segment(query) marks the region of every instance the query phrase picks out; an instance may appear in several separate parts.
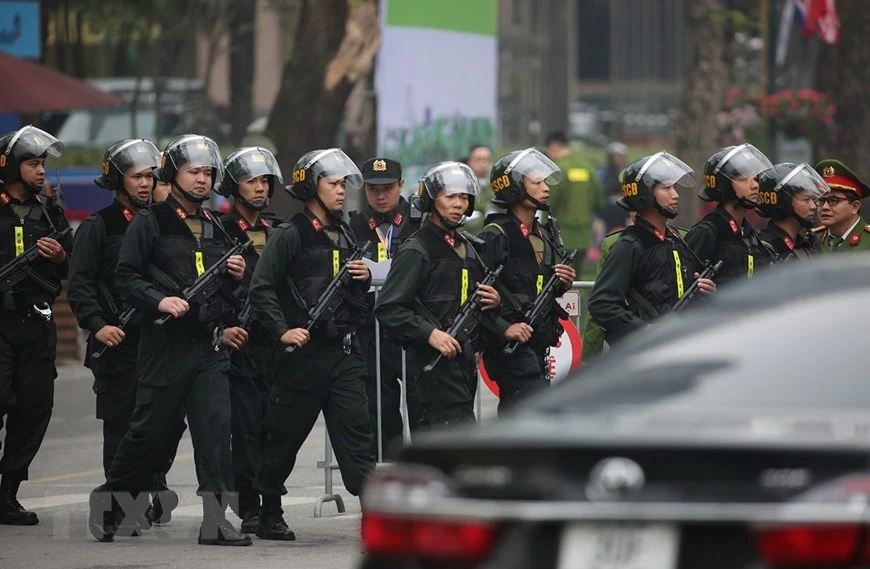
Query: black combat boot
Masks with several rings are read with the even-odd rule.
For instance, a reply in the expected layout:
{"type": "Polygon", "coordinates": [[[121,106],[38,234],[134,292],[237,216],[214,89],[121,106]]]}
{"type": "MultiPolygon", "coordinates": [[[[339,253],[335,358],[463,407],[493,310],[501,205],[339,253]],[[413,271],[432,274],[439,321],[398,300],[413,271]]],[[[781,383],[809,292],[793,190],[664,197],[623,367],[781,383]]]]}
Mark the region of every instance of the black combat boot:
{"type": "Polygon", "coordinates": [[[94,489],[89,496],[89,513],[88,524],[90,532],[99,542],[112,542],[116,532],[124,517],[120,508],[112,496],[111,490],[104,484],[94,489]]]}
{"type": "Polygon", "coordinates": [[[263,495],[263,503],[259,526],[256,531],[257,537],[268,540],[272,540],[291,541],[295,540],[295,534],[288,526],[283,518],[283,511],[281,508],[280,496],[267,496],[263,495]]]}
{"type": "Polygon", "coordinates": [[[203,520],[199,534],[198,543],[202,545],[247,546],[252,544],[251,538],[245,534],[238,532],[226,518],[224,508],[214,495],[203,494],[203,520]]]}
{"type": "Polygon", "coordinates": [[[168,524],[171,520],[171,512],[178,506],[179,500],[177,493],[167,488],[153,493],[152,504],[146,514],[146,519],[152,524],[168,524]]]}
{"type": "Polygon", "coordinates": [[[3,476],[0,482],[0,524],[25,526],[36,525],[40,522],[36,513],[26,510],[17,499],[17,494],[21,480],[12,480],[7,476],[3,476]]]}
{"type": "Polygon", "coordinates": [[[261,508],[258,506],[247,509],[243,516],[241,526],[241,531],[244,533],[251,534],[256,532],[259,528],[261,516],[261,508]]]}

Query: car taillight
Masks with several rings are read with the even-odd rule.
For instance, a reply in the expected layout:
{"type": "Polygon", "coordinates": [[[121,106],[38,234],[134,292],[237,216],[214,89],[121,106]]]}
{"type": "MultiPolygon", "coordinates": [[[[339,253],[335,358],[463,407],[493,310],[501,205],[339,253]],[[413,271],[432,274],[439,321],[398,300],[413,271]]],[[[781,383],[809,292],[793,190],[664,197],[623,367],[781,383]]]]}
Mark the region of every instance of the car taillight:
{"type": "Polygon", "coordinates": [[[809,524],[759,527],[755,529],[757,543],[760,555],[767,564],[774,567],[793,567],[813,565],[843,564],[848,563],[858,558],[858,547],[863,526],[857,524],[809,524]]]}
{"type": "Polygon", "coordinates": [[[367,551],[373,554],[396,556],[406,556],[424,559],[446,559],[470,561],[478,560],[484,557],[491,551],[496,535],[495,528],[485,523],[463,520],[428,519],[407,518],[374,513],[364,513],[362,521],[362,535],[363,543],[367,551]]]}

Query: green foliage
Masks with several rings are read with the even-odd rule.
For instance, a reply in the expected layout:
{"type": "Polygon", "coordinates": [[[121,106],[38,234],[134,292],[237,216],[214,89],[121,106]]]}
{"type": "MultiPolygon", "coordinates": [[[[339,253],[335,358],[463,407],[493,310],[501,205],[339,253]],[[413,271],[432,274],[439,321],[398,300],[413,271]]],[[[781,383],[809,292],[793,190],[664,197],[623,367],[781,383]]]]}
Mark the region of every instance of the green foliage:
{"type": "Polygon", "coordinates": [[[384,144],[384,153],[392,157],[407,166],[427,166],[441,161],[454,160],[464,156],[472,144],[486,144],[492,146],[494,139],[494,128],[491,119],[482,117],[438,117],[428,126],[419,125],[407,128],[389,129],[386,134],[384,144]]]}

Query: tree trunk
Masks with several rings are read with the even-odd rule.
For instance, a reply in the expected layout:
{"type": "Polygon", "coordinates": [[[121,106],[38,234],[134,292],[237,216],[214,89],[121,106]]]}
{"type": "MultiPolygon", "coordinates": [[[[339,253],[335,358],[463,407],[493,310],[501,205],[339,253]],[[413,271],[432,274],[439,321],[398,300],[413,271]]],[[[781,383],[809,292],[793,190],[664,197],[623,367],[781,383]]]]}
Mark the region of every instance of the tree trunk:
{"type": "MultiPolygon", "coordinates": [[[[301,10],[293,54],[284,69],[282,83],[269,118],[266,133],[276,146],[278,159],[285,171],[289,171],[301,155],[310,150],[334,146],[340,127],[347,99],[355,83],[369,75],[380,43],[379,24],[375,0],[367,0],[350,3],[346,0],[306,0],[301,10]]],[[[277,213],[294,209],[285,197],[276,195],[274,205],[277,213]]]]}
{"type": "Polygon", "coordinates": [[[870,14],[865,0],[838,0],[837,5],[841,26],[838,45],[832,46],[823,43],[819,53],[816,79],[819,90],[827,94],[837,106],[835,121],[838,131],[837,139],[821,148],[824,154],[817,157],[839,159],[865,181],[870,182],[870,139],[867,135],[870,130],[870,110],[867,105],[867,89],[870,82],[870,44],[867,40],[867,31],[870,27],[870,14]]]}
{"type": "Polygon", "coordinates": [[[254,31],[256,7],[256,0],[238,0],[229,23],[230,36],[229,69],[230,103],[231,137],[234,145],[240,144],[245,134],[246,128],[252,119],[253,105],[253,89],[255,65],[255,54],[254,31]]]}
{"type": "MultiPolygon", "coordinates": [[[[709,156],[718,149],[716,113],[720,110],[730,71],[727,66],[725,56],[727,41],[724,19],[712,16],[725,10],[724,0],[683,0],[687,26],[691,30],[692,58],[677,119],[677,156],[695,169],[699,181],[703,182],[703,166],[709,156]]],[[[700,186],[680,195],[680,224],[688,226],[696,222],[699,203],[697,192],[700,186]]]]}

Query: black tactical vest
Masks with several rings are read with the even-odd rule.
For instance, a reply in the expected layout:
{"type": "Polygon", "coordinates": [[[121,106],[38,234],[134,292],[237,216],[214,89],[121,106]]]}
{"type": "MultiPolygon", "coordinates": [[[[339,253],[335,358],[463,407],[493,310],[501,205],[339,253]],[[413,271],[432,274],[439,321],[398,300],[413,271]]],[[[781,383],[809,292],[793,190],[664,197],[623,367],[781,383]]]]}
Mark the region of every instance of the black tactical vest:
{"type": "MultiPolygon", "coordinates": [[[[40,238],[47,237],[59,229],[67,227],[66,221],[49,208],[40,207],[40,203],[33,199],[30,211],[22,222],[12,205],[10,196],[0,185],[0,267],[12,261],[17,255],[34,245],[40,238]],[[17,236],[21,238],[16,246],[17,236]]],[[[0,309],[24,309],[36,304],[45,302],[52,304],[57,294],[38,285],[29,278],[25,278],[12,288],[11,294],[0,294],[0,309]]],[[[60,266],[40,256],[29,266],[33,271],[56,288],[58,293],[61,287],[60,266]]]]}
{"type": "MultiPolygon", "coordinates": [[[[151,263],[156,269],[169,277],[182,289],[192,284],[197,279],[199,272],[211,266],[225,254],[228,248],[226,238],[220,228],[216,227],[213,215],[202,211],[196,218],[202,220],[203,230],[200,242],[198,242],[185,222],[187,215],[182,208],[172,201],[151,205],[150,210],[159,225],[159,236],[152,254],[151,263]]],[[[180,325],[214,324],[221,321],[225,316],[227,307],[220,295],[215,295],[200,306],[192,306],[186,315],[176,323],[180,325]]],[[[152,274],[155,287],[166,295],[173,296],[180,294],[181,290],[174,290],[161,281],[160,277],[152,274]]],[[[232,286],[225,282],[224,287],[232,286]]]]}
{"type": "Polygon", "coordinates": [[[756,231],[745,220],[742,227],[737,225],[733,219],[717,209],[707,215],[701,222],[714,227],[717,237],[714,249],[714,258],[708,261],[715,264],[722,259],[723,264],[716,280],[717,284],[722,285],[732,281],[750,278],[754,275],[755,271],[762,268],[771,262],[770,256],[761,243],[756,231]]]}
{"type": "MultiPolygon", "coordinates": [[[[340,245],[336,245],[326,233],[330,229],[324,228],[317,229],[312,221],[303,213],[298,213],[280,227],[292,226],[298,234],[301,249],[293,260],[289,269],[288,279],[291,285],[291,289],[295,287],[306,307],[313,307],[318,299],[352,254],[352,247],[343,234],[339,239],[340,245]]],[[[325,315],[318,326],[330,338],[336,338],[355,331],[364,320],[369,307],[366,298],[366,291],[359,287],[351,285],[344,288],[341,294],[341,299],[332,315],[325,315]]],[[[284,303],[284,308],[290,315],[291,327],[304,325],[308,317],[295,303],[284,303]]]]}
{"type": "Polygon", "coordinates": [[[476,284],[482,280],[485,274],[484,268],[470,244],[465,243],[465,257],[461,258],[453,247],[446,240],[444,231],[429,222],[410,238],[419,241],[427,251],[430,262],[430,270],[423,280],[416,296],[421,303],[438,321],[443,329],[448,328],[459,311],[462,304],[475,294],[476,284]]]}
{"type": "MultiPolygon", "coordinates": [[[[523,233],[517,219],[505,214],[495,214],[487,217],[487,223],[497,224],[507,237],[509,249],[509,260],[499,278],[520,305],[515,315],[520,316],[530,307],[546,283],[554,273],[553,266],[556,262],[554,252],[548,240],[544,239],[544,252],[543,261],[539,266],[532,242],[523,233]]],[[[557,304],[554,299],[552,308],[548,315],[534,325],[535,330],[530,345],[535,349],[556,345],[563,330],[557,319],[557,304]]],[[[534,232],[537,228],[544,229],[536,222],[534,232]]],[[[512,321],[522,321],[518,317],[512,321]]]]}
{"type": "Polygon", "coordinates": [[[99,297],[98,301],[107,321],[113,324],[117,324],[117,316],[124,310],[126,305],[115,284],[115,274],[122,241],[130,222],[133,218],[133,213],[118,202],[113,202],[111,205],[95,212],[86,222],[102,226],[102,250],[98,252],[88,252],[94,254],[100,254],[100,267],[97,279],[99,286],[99,297]],[[107,291],[111,299],[112,307],[106,295],[107,291]]]}
{"type": "Polygon", "coordinates": [[[624,229],[621,239],[633,240],[642,244],[643,252],[639,266],[633,273],[629,289],[634,293],[627,297],[629,308],[636,316],[647,321],[670,311],[678,299],[691,285],[694,280],[694,273],[698,270],[690,254],[682,244],[673,237],[657,234],[653,228],[640,222],[624,229]],[[654,315],[635,298],[635,294],[641,296],[655,310],[654,315]]]}

